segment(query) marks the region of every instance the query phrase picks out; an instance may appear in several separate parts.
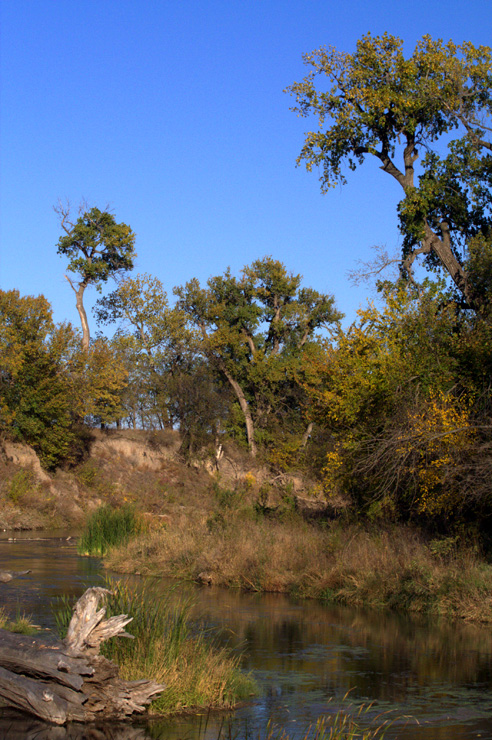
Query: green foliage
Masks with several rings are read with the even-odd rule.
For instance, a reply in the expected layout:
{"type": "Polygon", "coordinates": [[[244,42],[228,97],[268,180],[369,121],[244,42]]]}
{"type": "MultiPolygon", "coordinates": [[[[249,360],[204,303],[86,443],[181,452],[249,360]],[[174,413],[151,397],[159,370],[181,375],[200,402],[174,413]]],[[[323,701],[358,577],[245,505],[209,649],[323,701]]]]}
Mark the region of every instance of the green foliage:
{"type": "Polygon", "coordinates": [[[219,481],[215,481],[212,485],[212,490],[216,501],[220,508],[226,509],[231,508],[236,508],[239,503],[243,500],[245,491],[242,487],[238,486],[231,488],[227,488],[222,486],[219,481]]]}
{"type": "Polygon", "coordinates": [[[382,311],[372,306],[359,311],[359,320],[346,330],[339,329],[335,344],[326,346],[325,357],[310,363],[305,372],[306,388],[312,400],[314,419],[331,430],[331,440],[326,454],[323,474],[327,495],[349,494],[371,519],[387,519],[396,516],[429,517],[453,511],[456,517],[463,504],[458,480],[451,481],[452,465],[471,449],[474,434],[468,429],[470,423],[469,408],[456,382],[459,371],[459,358],[456,351],[458,317],[454,305],[443,306],[441,293],[434,286],[422,295],[400,288],[386,292],[386,303],[382,311]]]}
{"type": "Polygon", "coordinates": [[[442,537],[431,540],[428,545],[429,551],[434,557],[444,559],[456,557],[459,541],[459,537],[455,535],[455,536],[442,537]]]}
{"type": "Polygon", "coordinates": [[[78,335],[69,324],[54,325],[51,308],[43,296],[31,296],[21,297],[18,291],[0,291],[0,430],[20,442],[25,442],[34,448],[46,468],[53,469],[65,462],[74,462],[80,457],[84,444],[84,433],[77,423],[82,419],[109,424],[122,416],[121,397],[128,375],[107,340],[99,338],[93,343],[90,354],[81,349],[78,335]]]}
{"type": "Polygon", "coordinates": [[[124,506],[119,509],[114,509],[109,506],[102,506],[90,517],[78,544],[78,552],[82,554],[103,557],[109,548],[126,543],[142,531],[143,524],[132,506],[124,506]]]}
{"type": "Polygon", "coordinates": [[[296,112],[301,116],[316,115],[321,129],[326,130],[308,133],[299,161],[306,160],[308,170],[315,164],[323,167],[322,186],[326,188],[344,180],[341,167],[345,159],[351,169],[362,163],[368,153],[383,160],[394,155],[396,149],[410,138],[421,143],[431,144],[445,134],[457,128],[463,120],[478,124],[478,114],[492,112],[490,93],[492,80],[491,53],[488,47],[475,48],[470,42],[459,46],[451,42],[433,41],[428,35],[419,41],[411,57],[405,60],[402,40],[388,34],[373,38],[370,33],[358,40],[355,54],[340,52],[332,47],[322,47],[304,56],[304,63],[312,69],[310,73],[301,83],[295,83],[287,89],[297,100],[296,112]],[[328,80],[328,89],[315,89],[314,81],[320,74],[328,80]]]}
{"type": "Polygon", "coordinates": [[[282,263],[269,256],[244,267],[239,278],[232,276],[229,269],[223,275],[210,278],[205,289],[195,279],[175,289],[178,305],[201,335],[200,350],[212,366],[229,384],[236,397],[251,452],[256,454],[256,442],[262,432],[283,413],[292,413],[292,417],[299,418],[299,388],[294,379],[294,370],[299,357],[314,339],[315,331],[336,322],[341,316],[334,307],[334,298],[301,286],[301,276],[289,273],[282,263]]]}
{"type": "Polygon", "coordinates": [[[188,328],[186,315],[178,309],[170,309],[161,281],[145,273],[122,281],[114,292],[98,300],[95,311],[98,322],[104,324],[118,323],[118,329],[113,341],[113,346],[127,370],[129,382],[122,397],[127,416],[136,424],[138,414],[142,425],[150,427],[154,424],[169,427],[178,423],[183,434],[183,452],[188,454],[201,445],[222,410],[223,404],[206,366],[196,353],[194,332],[188,328]]]}
{"type": "Polygon", "coordinates": [[[82,485],[91,488],[95,487],[99,477],[99,469],[92,460],[88,460],[78,467],[75,472],[76,480],[82,485]]]}
{"type": "Polygon", "coordinates": [[[62,226],[66,232],[66,236],[60,237],[58,244],[58,254],[69,257],[69,263],[67,268],[70,272],[77,273],[85,284],[105,282],[113,275],[119,272],[133,269],[135,235],[125,223],[117,224],[114,216],[106,211],[102,211],[94,207],[82,213],[75,223],[68,223],[67,217],[62,221],[62,226]]]}
{"type": "Polygon", "coordinates": [[[17,504],[36,485],[35,477],[31,471],[21,470],[16,472],[8,484],[6,492],[6,496],[13,504],[17,504]]]}
{"type": "Polygon", "coordinates": [[[159,279],[148,274],[140,274],[133,278],[128,277],[120,282],[116,290],[98,300],[94,310],[98,323],[107,324],[120,322],[120,326],[130,327],[144,352],[151,352],[169,338],[173,331],[172,323],[173,316],[169,309],[167,296],[159,279]]]}
{"type": "Polygon", "coordinates": [[[123,398],[128,382],[128,372],[113,343],[103,337],[99,337],[91,344],[90,352],[86,352],[82,347],[77,346],[71,354],[70,361],[70,376],[72,391],[72,412],[75,418],[82,419],[91,424],[97,424],[108,425],[120,419],[124,415],[123,398]]]}
{"type": "Polygon", "coordinates": [[[452,281],[469,306],[479,309],[484,299],[484,290],[477,291],[467,263],[467,249],[471,239],[489,239],[492,222],[492,146],[489,135],[492,110],[492,53],[489,47],[475,47],[469,42],[459,45],[424,36],[408,59],[404,57],[402,40],[388,34],[377,37],[367,34],[358,41],[355,52],[350,54],[323,47],[303,57],[310,70],[308,77],[286,89],[296,98],[297,106],[292,110],[305,117],[315,114],[320,130],[308,132],[297,164],[305,161],[307,169],[321,167],[321,186],[323,191],[345,180],[343,165],[354,171],[368,156],[378,158],[383,171],[393,176],[404,190],[404,199],[399,203],[400,226],[404,235],[402,272],[413,279],[413,261],[422,254],[428,267],[442,270],[452,281]],[[427,152],[421,163],[422,172],[417,183],[415,168],[422,149],[427,152]],[[441,153],[446,144],[449,154],[443,157],[441,153]],[[451,139],[455,131],[460,138],[451,139]]]}
{"type": "Polygon", "coordinates": [[[38,633],[38,628],[33,623],[31,617],[18,613],[15,619],[11,620],[5,609],[1,606],[0,611],[0,628],[15,633],[25,635],[32,635],[38,633]]]}
{"type": "Polygon", "coordinates": [[[381,310],[372,305],[359,311],[358,321],[333,335],[335,341],[304,365],[301,378],[312,405],[311,413],[317,426],[325,431],[322,457],[318,457],[317,468],[327,495],[335,503],[341,499],[351,504],[351,510],[376,522],[400,520],[411,520],[438,532],[453,532],[456,526],[479,521],[485,533],[492,503],[487,481],[492,473],[490,414],[491,410],[490,373],[491,322],[486,313],[473,315],[460,309],[438,285],[428,284],[425,291],[417,291],[400,283],[396,287],[384,286],[385,304],[381,310]]]}
{"type": "Polygon", "coordinates": [[[2,368],[0,375],[0,429],[19,441],[32,445],[47,468],[54,468],[63,460],[69,458],[76,446],[77,436],[73,430],[71,385],[66,365],[76,338],[70,325],[54,326],[50,306],[44,297],[21,297],[18,291],[9,291],[0,291],[0,360],[2,368]]]}

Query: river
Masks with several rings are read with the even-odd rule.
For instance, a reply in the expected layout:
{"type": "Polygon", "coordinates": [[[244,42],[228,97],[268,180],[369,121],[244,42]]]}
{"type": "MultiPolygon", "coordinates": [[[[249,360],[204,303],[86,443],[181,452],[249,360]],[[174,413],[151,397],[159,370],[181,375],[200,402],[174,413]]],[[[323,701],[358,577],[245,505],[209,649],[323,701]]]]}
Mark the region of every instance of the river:
{"type": "MultiPolygon", "coordinates": [[[[261,694],[255,701],[232,714],[179,718],[125,728],[107,728],[106,734],[90,735],[80,729],[44,728],[38,723],[31,733],[13,720],[0,736],[13,740],[30,737],[40,740],[79,740],[96,737],[118,740],[181,740],[217,740],[221,727],[224,738],[257,738],[264,735],[268,720],[285,729],[292,738],[300,738],[317,717],[345,707],[354,712],[361,704],[374,703],[370,716],[385,712],[396,719],[385,737],[406,740],[468,740],[472,738],[492,738],[492,629],[385,613],[336,608],[273,594],[260,595],[184,584],[178,588],[184,594],[193,596],[197,618],[220,631],[220,640],[242,653],[244,670],[252,671],[260,686],[261,694]]],[[[3,533],[0,539],[0,570],[32,570],[28,575],[0,586],[0,603],[13,615],[21,613],[31,614],[38,625],[53,626],[52,599],[65,594],[79,596],[89,585],[101,585],[102,573],[98,559],[77,557],[75,545],[64,533],[50,533],[49,537],[3,533]]]]}

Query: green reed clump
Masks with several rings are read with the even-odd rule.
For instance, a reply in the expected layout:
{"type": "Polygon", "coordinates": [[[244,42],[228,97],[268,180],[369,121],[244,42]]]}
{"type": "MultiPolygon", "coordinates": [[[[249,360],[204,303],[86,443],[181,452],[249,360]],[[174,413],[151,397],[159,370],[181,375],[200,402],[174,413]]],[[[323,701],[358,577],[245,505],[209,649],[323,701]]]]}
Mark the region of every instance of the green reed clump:
{"type": "Polygon", "coordinates": [[[110,547],[126,544],[129,540],[144,531],[142,521],[132,506],[125,506],[119,509],[114,509],[108,505],[104,505],[95,511],[89,519],[78,544],[78,554],[103,557],[110,547]]]}
{"type": "MultiPolygon", "coordinates": [[[[112,639],[102,645],[101,653],[120,666],[120,676],[131,681],[146,678],[165,684],[166,690],[151,704],[151,711],[162,715],[194,708],[230,708],[256,692],[256,686],[252,678],[240,670],[240,656],[234,656],[192,623],[190,615],[192,604],[179,598],[172,587],[164,591],[155,587],[145,586],[137,588],[121,582],[109,581],[108,586],[112,592],[107,601],[107,616],[126,614],[134,618],[126,629],[134,636],[133,640],[122,638],[112,639]]],[[[60,600],[55,618],[61,635],[65,633],[71,616],[68,600],[60,600]]]]}

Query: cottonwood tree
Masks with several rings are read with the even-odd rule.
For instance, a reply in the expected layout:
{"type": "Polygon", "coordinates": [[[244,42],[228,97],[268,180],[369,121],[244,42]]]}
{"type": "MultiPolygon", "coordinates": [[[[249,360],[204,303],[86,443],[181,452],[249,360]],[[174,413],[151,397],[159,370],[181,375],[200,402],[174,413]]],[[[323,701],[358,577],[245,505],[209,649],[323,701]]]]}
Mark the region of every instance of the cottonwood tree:
{"type": "Polygon", "coordinates": [[[112,214],[107,211],[101,211],[95,207],[86,210],[83,205],[79,210],[79,216],[76,221],[72,220],[69,207],[59,204],[55,209],[59,216],[62,229],[65,233],[58,241],[58,254],[69,257],[68,271],[78,275],[78,280],[74,281],[66,275],[65,276],[76,296],[76,304],[80,319],[83,333],[82,346],[87,351],[90,345],[90,331],[86,312],[83,301],[86,288],[90,285],[95,285],[100,291],[102,283],[107,282],[109,278],[133,268],[133,261],[135,257],[135,235],[129,226],[123,223],[118,224],[112,214]]]}
{"type": "Polygon", "coordinates": [[[486,298],[492,275],[492,146],[491,142],[492,86],[492,53],[489,47],[447,43],[424,36],[408,59],[404,56],[402,40],[387,34],[375,38],[368,34],[359,40],[354,54],[337,51],[334,47],[322,47],[304,56],[304,63],[312,69],[305,78],[286,88],[298,101],[293,110],[303,117],[318,116],[318,130],[308,132],[297,163],[305,162],[308,171],[319,166],[322,191],[345,181],[344,164],[353,171],[369,157],[379,160],[382,171],[392,176],[405,193],[398,207],[403,240],[402,273],[413,280],[413,264],[420,255],[430,269],[439,269],[450,278],[466,306],[478,309],[486,298]]]}
{"type": "Polygon", "coordinates": [[[255,427],[280,410],[279,403],[282,390],[292,382],[289,373],[297,356],[312,338],[316,330],[338,320],[341,316],[334,307],[334,298],[301,286],[301,276],[288,272],[282,263],[270,257],[265,257],[244,268],[239,278],[234,277],[229,269],[222,275],[210,278],[204,289],[196,278],[184,286],[175,288],[179,309],[186,313],[192,325],[199,329],[201,337],[201,351],[211,364],[230,385],[239,405],[244,422],[250,454],[255,457],[257,450],[255,427]]]}

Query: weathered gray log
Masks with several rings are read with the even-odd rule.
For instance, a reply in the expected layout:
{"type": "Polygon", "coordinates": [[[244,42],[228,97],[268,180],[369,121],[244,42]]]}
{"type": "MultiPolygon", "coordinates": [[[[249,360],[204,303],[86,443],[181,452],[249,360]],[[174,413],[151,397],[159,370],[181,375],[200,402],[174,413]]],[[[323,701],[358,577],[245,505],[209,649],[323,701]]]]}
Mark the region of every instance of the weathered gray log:
{"type": "Polygon", "coordinates": [[[120,615],[103,621],[105,614],[105,608],[98,609],[99,603],[111,592],[107,589],[96,587],[86,590],[75,606],[73,615],[64,641],[71,655],[77,655],[82,651],[86,654],[98,655],[101,643],[112,637],[121,636],[133,639],[133,636],[124,631],[124,627],[131,622],[133,618],[126,615],[120,615]]]}
{"type": "Polygon", "coordinates": [[[99,603],[110,593],[107,589],[93,588],[87,590],[76,605],[65,641],[51,643],[42,637],[16,635],[0,629],[0,696],[10,706],[57,725],[62,725],[69,721],[90,722],[99,719],[123,719],[134,713],[141,713],[154,697],[161,693],[165,686],[146,680],[129,682],[118,678],[119,667],[99,654],[101,642],[111,637],[118,636],[132,637],[125,632],[124,627],[132,620],[125,614],[105,620],[105,607],[99,608],[99,603]]]}
{"type": "Polygon", "coordinates": [[[84,677],[94,675],[94,669],[82,656],[74,657],[66,654],[63,643],[48,643],[45,639],[40,637],[19,635],[0,629],[0,666],[17,673],[44,680],[54,680],[58,683],[79,691],[83,687],[84,677]]]}

